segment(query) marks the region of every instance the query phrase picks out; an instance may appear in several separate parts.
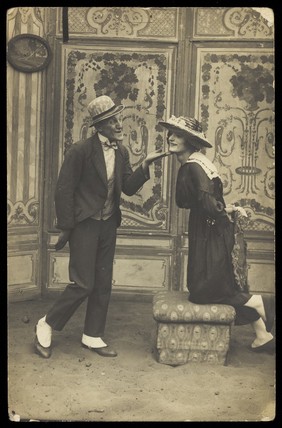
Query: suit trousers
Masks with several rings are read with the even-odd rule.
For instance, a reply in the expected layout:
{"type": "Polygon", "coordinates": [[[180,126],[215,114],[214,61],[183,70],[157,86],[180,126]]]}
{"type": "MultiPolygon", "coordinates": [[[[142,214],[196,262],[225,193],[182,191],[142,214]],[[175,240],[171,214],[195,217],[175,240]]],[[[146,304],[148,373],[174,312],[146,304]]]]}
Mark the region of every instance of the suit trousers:
{"type": "Polygon", "coordinates": [[[70,248],[69,275],[71,283],[67,285],[65,289],[46,316],[46,322],[55,330],[61,331],[65,325],[82,302],[88,297],[84,328],[84,334],[93,337],[102,337],[104,333],[109,302],[111,294],[112,284],[113,263],[116,243],[117,217],[118,216],[114,215],[106,220],[96,220],[89,218],[77,224],[70,235],[69,244],[70,248]]]}

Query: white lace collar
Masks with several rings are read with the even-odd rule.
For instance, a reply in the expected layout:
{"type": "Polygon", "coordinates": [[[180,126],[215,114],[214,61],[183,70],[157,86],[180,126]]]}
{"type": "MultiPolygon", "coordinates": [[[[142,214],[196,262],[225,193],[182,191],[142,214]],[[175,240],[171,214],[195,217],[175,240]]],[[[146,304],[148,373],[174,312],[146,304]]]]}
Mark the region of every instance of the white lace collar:
{"type": "Polygon", "coordinates": [[[212,178],[219,177],[220,179],[217,168],[215,166],[203,153],[199,152],[195,152],[190,155],[190,156],[186,163],[196,162],[197,163],[201,166],[207,175],[209,179],[214,179],[212,178]]]}

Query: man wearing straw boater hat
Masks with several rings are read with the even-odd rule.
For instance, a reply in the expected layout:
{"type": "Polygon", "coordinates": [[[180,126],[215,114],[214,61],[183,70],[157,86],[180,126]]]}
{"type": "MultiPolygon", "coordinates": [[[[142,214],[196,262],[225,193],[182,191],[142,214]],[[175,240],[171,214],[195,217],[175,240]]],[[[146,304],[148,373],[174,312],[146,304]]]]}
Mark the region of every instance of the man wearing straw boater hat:
{"type": "Polygon", "coordinates": [[[42,358],[49,358],[51,354],[51,341],[52,329],[60,331],[83,301],[88,298],[82,341],[82,345],[102,356],[114,358],[117,354],[103,339],[109,302],[111,294],[113,263],[116,241],[116,232],[121,222],[120,199],[122,192],[131,197],[150,178],[149,165],[155,160],[165,155],[158,150],[147,155],[142,164],[133,173],[129,160],[128,150],[122,145],[123,133],[122,117],[123,105],[115,105],[110,97],[103,95],[90,102],[88,110],[92,120],[91,126],[95,126],[97,132],[89,138],[74,144],[67,152],[59,174],[55,195],[55,204],[57,219],[57,228],[61,230],[56,246],[57,251],[61,249],[69,242],[70,253],[69,268],[70,283],[59,297],[53,306],[44,317],[40,319],[35,327],[35,350],[42,358]]]}

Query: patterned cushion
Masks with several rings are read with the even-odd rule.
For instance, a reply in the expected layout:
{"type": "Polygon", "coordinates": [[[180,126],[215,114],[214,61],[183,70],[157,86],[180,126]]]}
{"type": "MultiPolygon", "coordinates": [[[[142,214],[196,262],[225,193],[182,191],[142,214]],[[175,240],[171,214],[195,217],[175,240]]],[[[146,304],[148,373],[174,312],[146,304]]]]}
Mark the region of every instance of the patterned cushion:
{"type": "Polygon", "coordinates": [[[157,337],[156,341],[157,357],[158,362],[171,365],[180,365],[189,362],[204,362],[214,364],[225,364],[230,342],[230,333],[231,325],[221,324],[193,323],[186,324],[177,323],[165,323],[159,322],[157,326],[157,337]]]}
{"type": "Polygon", "coordinates": [[[179,323],[183,322],[190,323],[196,323],[229,324],[234,323],[235,315],[235,310],[232,306],[220,304],[208,304],[200,305],[188,301],[188,292],[172,291],[161,291],[156,294],[153,299],[153,316],[156,321],[164,322],[179,323]]]}

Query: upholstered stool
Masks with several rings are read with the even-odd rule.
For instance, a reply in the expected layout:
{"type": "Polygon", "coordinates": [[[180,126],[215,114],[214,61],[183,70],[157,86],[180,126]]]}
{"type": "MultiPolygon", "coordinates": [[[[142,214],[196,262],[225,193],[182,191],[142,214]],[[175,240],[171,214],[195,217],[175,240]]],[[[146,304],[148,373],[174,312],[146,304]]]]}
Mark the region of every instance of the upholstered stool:
{"type": "Polygon", "coordinates": [[[156,294],[153,299],[153,316],[157,324],[157,336],[156,341],[157,361],[161,363],[175,366],[184,364],[190,362],[205,362],[213,364],[226,364],[227,354],[229,349],[231,330],[231,326],[234,322],[235,316],[235,311],[232,306],[220,304],[207,304],[201,305],[192,303],[188,301],[188,292],[172,291],[161,291],[156,294]]]}

